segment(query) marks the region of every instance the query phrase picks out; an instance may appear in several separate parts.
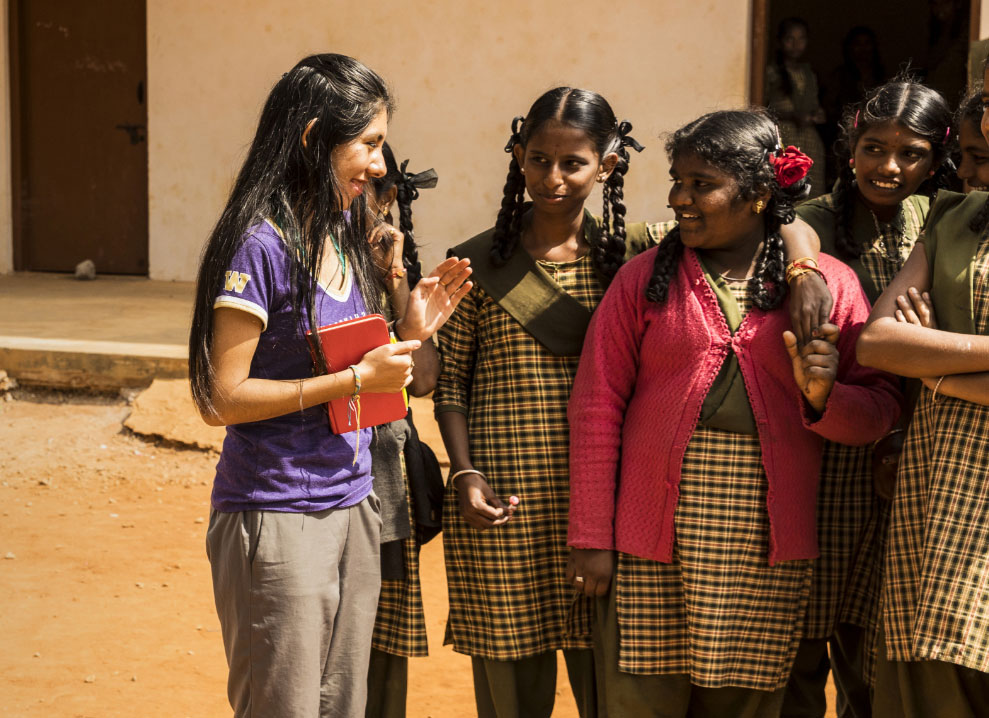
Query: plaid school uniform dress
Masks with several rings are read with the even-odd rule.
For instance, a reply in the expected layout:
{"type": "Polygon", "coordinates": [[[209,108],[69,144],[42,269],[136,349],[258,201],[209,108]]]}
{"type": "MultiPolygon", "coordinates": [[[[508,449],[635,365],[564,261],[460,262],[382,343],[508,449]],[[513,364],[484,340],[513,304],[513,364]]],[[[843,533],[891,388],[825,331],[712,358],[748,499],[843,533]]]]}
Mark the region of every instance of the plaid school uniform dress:
{"type": "MultiPolygon", "coordinates": [[[[455,651],[475,657],[497,660],[517,660],[562,648],[590,648],[590,634],[572,635],[566,626],[590,626],[590,600],[578,597],[565,578],[569,492],[569,436],[567,405],[580,356],[554,356],[478,286],[473,287],[438,334],[443,368],[433,397],[437,412],[453,410],[467,414],[470,456],[474,467],[485,474],[493,491],[505,502],[511,494],[521,498],[518,510],[507,524],[481,532],[470,527],[461,517],[454,485],[448,485],[444,509],[443,530],[450,608],[445,644],[452,644],[455,651]]],[[[604,294],[589,256],[570,262],[538,262],[565,292],[592,310],[604,294]]]]}
{"type": "MultiPolygon", "coordinates": [[[[419,548],[415,542],[416,528],[408,486],[406,480],[406,496],[409,503],[410,536],[402,540],[402,550],[405,578],[400,580],[382,580],[376,617],[372,639],[372,648],[392,655],[408,657],[424,657],[428,655],[427,637],[419,571],[419,548]]],[[[405,471],[404,458],[400,456],[404,475],[405,471]]]]}
{"type": "MultiPolygon", "coordinates": [[[[872,446],[854,447],[826,441],[822,457],[817,518],[821,558],[816,562],[804,633],[805,638],[826,638],[832,635],[838,622],[849,623],[865,628],[875,628],[877,624],[882,575],[881,570],[889,517],[889,503],[875,495],[872,477],[872,446]]],[[[885,289],[902,267],[921,233],[924,218],[912,202],[902,202],[900,212],[891,222],[881,223],[873,217],[875,230],[870,243],[860,257],[860,261],[880,292],[885,289]]],[[[833,207],[832,195],[828,195],[815,201],[833,207]]]]}
{"type": "MultiPolygon", "coordinates": [[[[789,561],[769,566],[768,486],[758,437],[697,426],[683,458],[675,520],[674,563],[667,564],[623,553],[618,555],[615,589],[619,631],[619,670],[635,674],[688,674],[693,685],[714,688],[729,686],[771,691],[785,687],[801,636],[801,629],[809,595],[813,561],[789,561]]],[[[728,283],[743,316],[751,306],[747,284],[728,283]]]]}
{"type": "MultiPolygon", "coordinates": [[[[891,661],[938,660],[989,673],[989,510],[989,407],[942,395],[923,387],[907,437],[897,479],[886,560],[883,616],[888,656],[891,661]]],[[[973,311],[976,334],[989,334],[989,238],[983,234],[976,256],[973,280],[973,311]]]]}

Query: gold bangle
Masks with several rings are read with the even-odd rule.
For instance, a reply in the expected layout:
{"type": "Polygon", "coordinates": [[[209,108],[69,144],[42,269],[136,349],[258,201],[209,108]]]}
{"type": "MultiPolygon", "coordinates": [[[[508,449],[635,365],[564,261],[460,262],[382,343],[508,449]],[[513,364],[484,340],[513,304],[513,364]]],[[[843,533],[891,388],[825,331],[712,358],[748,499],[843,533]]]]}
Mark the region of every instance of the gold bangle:
{"type": "Polygon", "coordinates": [[[819,262],[812,257],[801,257],[791,261],[788,266],[791,266],[797,264],[802,264],[813,263],[814,267],[819,268],[819,262]]]}
{"type": "Polygon", "coordinates": [[[475,469],[464,469],[456,472],[449,479],[450,483],[454,485],[454,488],[456,488],[455,484],[455,480],[460,476],[470,474],[474,474],[479,475],[483,480],[488,481],[486,475],[479,471],[475,469]]]}
{"type": "Polygon", "coordinates": [[[933,390],[932,397],[932,403],[937,403],[937,394],[940,387],[946,375],[942,375],[938,380],[933,390]]]}

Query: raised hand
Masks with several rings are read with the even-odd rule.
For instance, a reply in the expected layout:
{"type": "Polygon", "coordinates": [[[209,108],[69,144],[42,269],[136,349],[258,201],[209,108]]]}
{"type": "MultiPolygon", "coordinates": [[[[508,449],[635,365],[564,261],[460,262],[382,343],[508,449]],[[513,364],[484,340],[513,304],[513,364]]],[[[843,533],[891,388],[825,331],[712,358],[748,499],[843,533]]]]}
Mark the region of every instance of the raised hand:
{"type": "Polygon", "coordinates": [[[398,336],[404,340],[416,339],[424,341],[440,328],[451,315],[459,302],[473,288],[473,283],[468,280],[471,272],[468,259],[460,259],[452,257],[443,261],[427,276],[421,279],[411,293],[404,316],[400,319],[396,328],[398,336]]]}
{"type": "Polygon", "coordinates": [[[797,339],[793,332],[787,331],[783,332],[783,340],[792,362],[794,378],[806,401],[819,413],[823,412],[829,395],[836,379],[839,357],[836,345],[839,331],[837,326],[830,324],[824,324],[816,330],[819,337],[808,342],[802,348],[798,348],[797,339]]]}
{"type": "Polygon", "coordinates": [[[386,285],[390,286],[399,283],[405,272],[402,259],[404,246],[404,234],[392,225],[382,221],[374,227],[369,236],[373,261],[386,285]]]}

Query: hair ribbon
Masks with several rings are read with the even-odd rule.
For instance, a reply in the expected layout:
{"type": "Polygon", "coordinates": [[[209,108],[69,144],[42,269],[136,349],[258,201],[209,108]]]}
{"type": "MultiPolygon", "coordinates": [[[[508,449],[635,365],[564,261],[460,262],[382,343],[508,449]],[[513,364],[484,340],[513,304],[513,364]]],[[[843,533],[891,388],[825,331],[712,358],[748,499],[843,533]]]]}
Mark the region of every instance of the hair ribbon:
{"type": "Polygon", "coordinates": [[[637,152],[641,152],[645,147],[628,134],[632,129],[632,124],[627,120],[623,120],[618,124],[617,129],[621,147],[630,147],[637,152]]]}
{"type": "Polygon", "coordinates": [[[401,177],[400,181],[410,196],[410,202],[419,198],[419,188],[427,189],[436,187],[438,180],[437,172],[432,168],[415,174],[405,171],[410,160],[406,159],[402,164],[400,168],[401,177]]]}
{"type": "Polygon", "coordinates": [[[524,116],[517,116],[513,118],[511,125],[512,129],[512,133],[508,142],[505,147],[505,153],[512,153],[515,145],[518,144],[522,144],[522,140],[520,132],[525,119],[524,116]]]}

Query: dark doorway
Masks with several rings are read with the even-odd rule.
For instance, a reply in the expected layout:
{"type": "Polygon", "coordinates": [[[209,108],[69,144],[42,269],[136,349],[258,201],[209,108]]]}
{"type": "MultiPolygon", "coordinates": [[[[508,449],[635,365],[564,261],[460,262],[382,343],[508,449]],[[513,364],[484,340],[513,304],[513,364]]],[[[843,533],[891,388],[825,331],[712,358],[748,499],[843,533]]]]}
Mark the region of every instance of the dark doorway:
{"type": "Polygon", "coordinates": [[[147,275],[148,269],[148,190],[146,84],[146,8],[143,0],[10,0],[13,179],[14,191],[15,270],[70,272],[81,260],[92,259],[100,273],[147,275]]]}
{"type": "Polygon", "coordinates": [[[863,89],[891,78],[904,69],[941,92],[952,107],[956,107],[967,87],[969,42],[977,38],[981,0],[901,0],[885,3],[863,2],[859,0],[833,0],[824,4],[818,0],[753,0],[752,59],[750,82],[750,98],[753,104],[768,104],[767,67],[776,64],[777,30],[784,17],[800,17],[808,27],[808,44],[802,61],[808,64],[816,77],[821,108],[826,118],[816,126],[828,154],[827,190],[835,175],[830,149],[837,132],[837,120],[844,104],[860,99],[863,89]],[[863,83],[861,69],[855,68],[857,52],[859,66],[871,79],[863,83]],[[875,50],[872,61],[866,62],[869,44],[875,50]]]}

